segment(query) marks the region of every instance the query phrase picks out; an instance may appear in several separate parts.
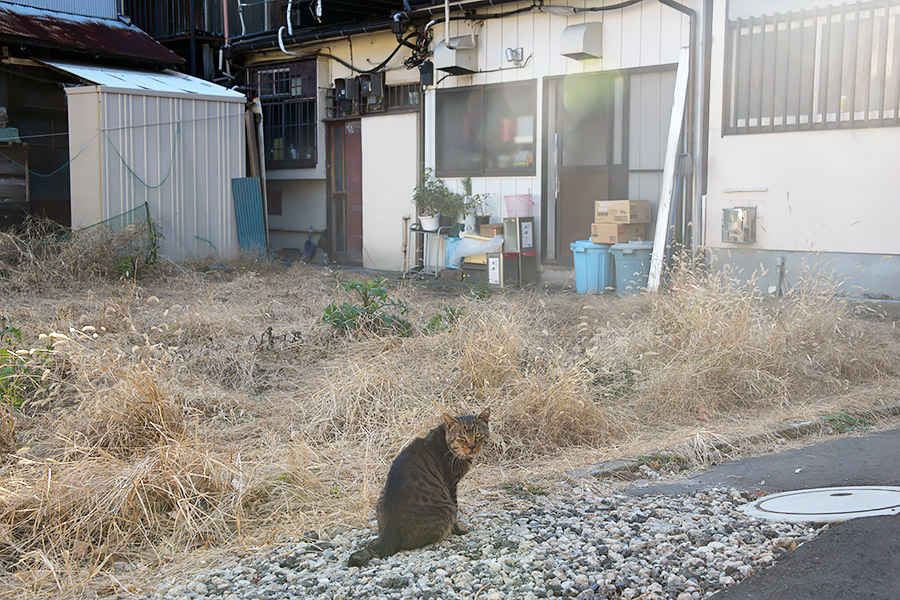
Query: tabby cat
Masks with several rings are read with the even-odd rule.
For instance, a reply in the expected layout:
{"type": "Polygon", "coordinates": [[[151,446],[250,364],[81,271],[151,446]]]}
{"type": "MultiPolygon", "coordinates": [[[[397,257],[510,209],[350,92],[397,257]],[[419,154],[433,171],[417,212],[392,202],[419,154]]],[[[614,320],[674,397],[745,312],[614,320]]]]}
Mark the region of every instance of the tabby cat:
{"type": "Polygon", "coordinates": [[[373,556],[384,557],[402,550],[416,548],[440,541],[449,533],[464,534],[468,529],[458,521],[457,485],[471,467],[473,459],[483,448],[489,437],[489,409],[485,409],[480,415],[442,416],[443,422],[422,438],[417,438],[401,451],[392,464],[376,507],[379,534],[376,540],[350,555],[348,566],[364,566],[373,556]]]}

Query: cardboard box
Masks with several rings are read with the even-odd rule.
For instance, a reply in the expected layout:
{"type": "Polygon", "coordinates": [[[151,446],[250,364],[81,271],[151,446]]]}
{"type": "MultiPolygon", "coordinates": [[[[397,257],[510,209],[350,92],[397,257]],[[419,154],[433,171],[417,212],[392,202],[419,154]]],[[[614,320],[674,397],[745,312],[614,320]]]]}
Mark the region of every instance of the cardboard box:
{"type": "Polygon", "coordinates": [[[594,221],[598,223],[650,223],[650,200],[618,200],[616,201],[595,201],[595,214],[594,221]]]}
{"type": "Polygon", "coordinates": [[[482,237],[492,238],[503,233],[503,223],[498,223],[496,224],[485,224],[480,226],[479,232],[482,237]]]}
{"type": "Polygon", "coordinates": [[[628,224],[606,223],[593,223],[591,226],[591,242],[599,244],[613,244],[645,239],[646,229],[646,224],[628,224]]]}

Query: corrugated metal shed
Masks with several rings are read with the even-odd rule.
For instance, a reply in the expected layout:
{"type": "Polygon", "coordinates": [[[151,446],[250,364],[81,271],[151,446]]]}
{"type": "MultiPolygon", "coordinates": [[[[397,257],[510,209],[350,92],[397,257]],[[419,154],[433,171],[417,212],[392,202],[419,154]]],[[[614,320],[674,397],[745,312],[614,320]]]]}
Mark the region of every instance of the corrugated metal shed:
{"type": "MultiPolygon", "coordinates": [[[[244,96],[203,81],[217,89],[216,94],[115,87],[96,85],[67,88],[70,154],[73,158],[71,177],[72,226],[87,226],[124,213],[147,201],[153,219],[161,226],[164,239],[161,253],[172,259],[213,256],[224,259],[238,254],[237,230],[231,190],[231,180],[245,175],[244,96]]],[[[134,72],[133,79],[140,81],[148,73],[134,72]]],[[[98,73],[95,79],[106,79],[111,73],[98,73]]]]}
{"type": "Polygon", "coordinates": [[[195,77],[169,70],[157,72],[106,67],[59,61],[40,61],[47,65],[75,76],[83,80],[105,86],[119,89],[151,91],[169,93],[186,93],[244,100],[244,94],[195,77]]]}
{"type": "Polygon", "coordinates": [[[65,13],[0,2],[0,41],[85,52],[93,56],[97,54],[120,58],[167,64],[181,64],[185,61],[139,29],[115,19],[105,19],[65,13]]]}

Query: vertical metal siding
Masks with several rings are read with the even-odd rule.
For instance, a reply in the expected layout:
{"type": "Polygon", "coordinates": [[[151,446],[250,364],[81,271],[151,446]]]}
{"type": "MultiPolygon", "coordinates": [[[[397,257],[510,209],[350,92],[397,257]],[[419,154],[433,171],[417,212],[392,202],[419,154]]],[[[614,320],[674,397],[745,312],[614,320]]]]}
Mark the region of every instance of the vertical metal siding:
{"type": "Polygon", "coordinates": [[[117,18],[116,0],[15,0],[16,4],[28,6],[35,8],[90,17],[95,17],[109,19],[113,19],[117,18]]]}
{"type": "Polygon", "coordinates": [[[243,112],[243,102],[111,92],[102,92],[101,97],[104,188],[102,196],[104,219],[120,214],[146,201],[153,217],[161,227],[164,237],[162,253],[172,259],[206,256],[214,253],[220,258],[229,258],[238,252],[231,188],[231,179],[245,175],[243,112]]]}

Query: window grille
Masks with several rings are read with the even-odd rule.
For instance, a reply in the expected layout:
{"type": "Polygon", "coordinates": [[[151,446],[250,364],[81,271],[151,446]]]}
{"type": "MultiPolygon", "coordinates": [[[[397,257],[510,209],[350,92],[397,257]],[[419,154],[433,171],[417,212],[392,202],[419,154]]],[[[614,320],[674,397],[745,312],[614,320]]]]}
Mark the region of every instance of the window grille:
{"type": "Polygon", "coordinates": [[[421,85],[417,83],[411,84],[390,85],[386,87],[387,110],[392,111],[417,110],[420,104],[421,92],[421,85]]]}
{"type": "Polygon", "coordinates": [[[262,104],[266,165],[275,168],[315,167],[317,160],[316,61],[301,61],[252,70],[252,80],[262,104]]]}
{"type": "Polygon", "coordinates": [[[731,20],[727,23],[723,129],[726,134],[756,133],[900,125],[900,0],[878,0],[756,17],[731,20]]]}

